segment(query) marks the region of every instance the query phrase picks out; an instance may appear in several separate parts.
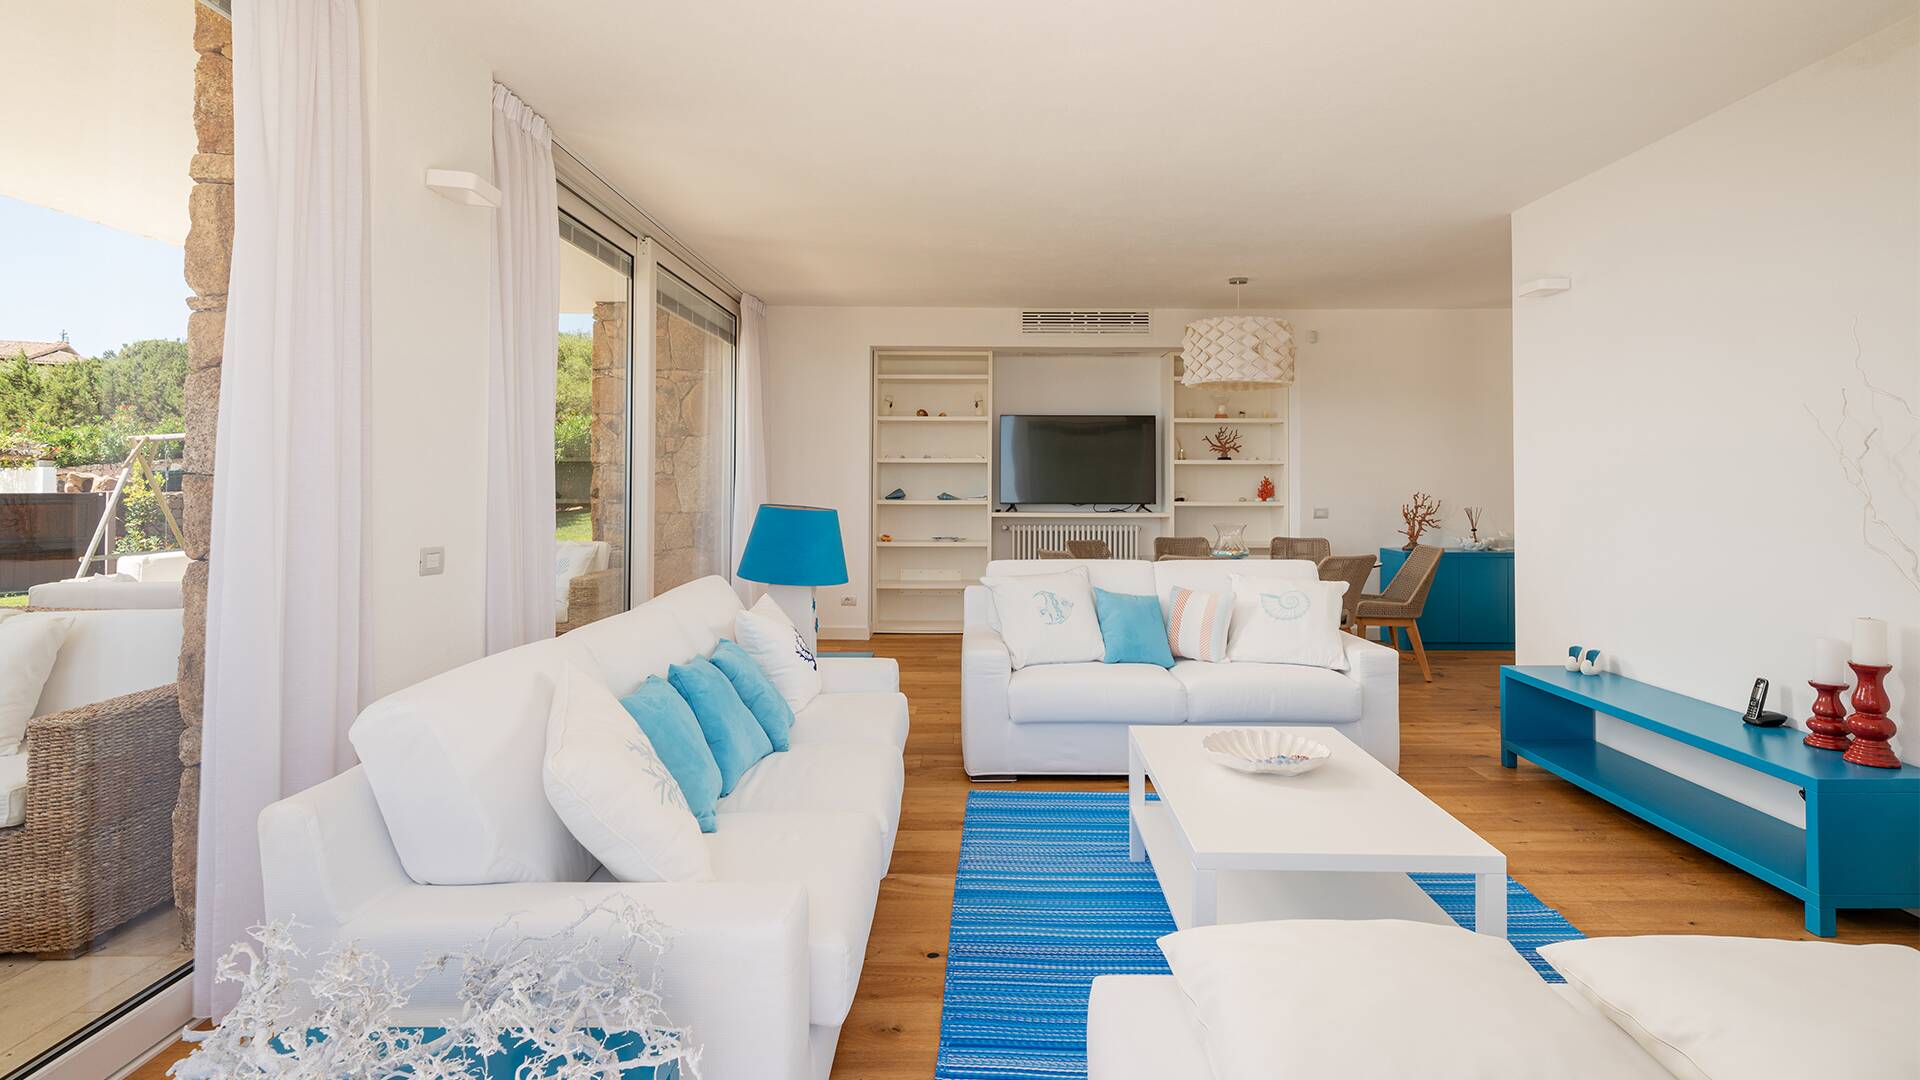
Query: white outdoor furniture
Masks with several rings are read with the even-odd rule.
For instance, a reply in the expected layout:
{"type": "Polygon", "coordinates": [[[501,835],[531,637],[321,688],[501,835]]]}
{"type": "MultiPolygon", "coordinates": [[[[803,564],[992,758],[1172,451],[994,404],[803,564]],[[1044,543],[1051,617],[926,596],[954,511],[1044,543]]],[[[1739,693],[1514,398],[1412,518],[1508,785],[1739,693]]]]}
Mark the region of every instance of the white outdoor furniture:
{"type": "MultiPolygon", "coordinates": [[[[701,1074],[711,1080],[818,1080],[827,1076],[861,973],[880,880],[886,874],[900,811],[908,712],[892,659],[826,658],[819,662],[824,691],[796,714],[791,749],[761,759],[718,804],[718,831],[706,835],[714,881],[627,884],[609,879],[566,829],[543,795],[542,765],[555,673],[570,664],[599,675],[617,696],[730,638],[741,605],[728,581],[708,576],[566,635],[494,654],[383,698],[364,709],[351,732],[362,766],[267,808],[260,822],[267,917],[297,920],[296,937],[314,963],[326,946],[354,940],[403,974],[430,956],[472,948],[511,915],[523,933],[548,933],[578,917],[584,905],[621,895],[652,911],[672,932],[672,945],[658,962],[666,1010],[705,1049],[701,1074]],[[582,866],[575,880],[554,880],[554,866],[582,866]]],[[[457,1006],[456,970],[432,974],[413,994],[402,1022],[430,1024],[457,1006]]]]}
{"type": "MultiPolygon", "coordinates": [[[[1346,672],[1296,665],[1178,660],[1170,671],[1150,664],[1081,663],[1033,665],[1014,671],[989,589],[973,584],[965,590],[965,627],[962,645],[962,739],[965,770],[974,778],[1028,775],[1118,775],[1127,770],[1126,725],[1334,725],[1388,769],[1397,769],[1399,754],[1399,657],[1394,649],[1345,635],[1346,672]]],[[[1093,586],[1113,592],[1158,596],[1165,613],[1173,586],[1227,593],[1232,575],[1318,579],[1315,564],[1302,560],[1196,560],[1150,562],[1142,560],[1008,560],[989,563],[986,576],[1022,576],[1085,566],[1093,586]]]]}
{"type": "Polygon", "coordinates": [[[114,573],[43,583],[29,587],[28,604],[34,608],[64,609],[176,609],[182,607],[182,583],[189,561],[184,551],[118,556],[114,573]]]}
{"type": "Polygon", "coordinates": [[[1453,925],[1451,918],[1406,875],[1425,871],[1475,874],[1476,929],[1503,938],[1506,932],[1506,857],[1332,727],[1301,728],[1298,733],[1330,746],[1332,758],[1313,772],[1289,778],[1236,772],[1213,761],[1200,744],[1213,727],[1134,726],[1129,728],[1129,857],[1137,861],[1149,855],[1177,927],[1284,918],[1403,919],[1453,925]],[[1147,780],[1158,794],[1156,802],[1145,799],[1147,780]]]}

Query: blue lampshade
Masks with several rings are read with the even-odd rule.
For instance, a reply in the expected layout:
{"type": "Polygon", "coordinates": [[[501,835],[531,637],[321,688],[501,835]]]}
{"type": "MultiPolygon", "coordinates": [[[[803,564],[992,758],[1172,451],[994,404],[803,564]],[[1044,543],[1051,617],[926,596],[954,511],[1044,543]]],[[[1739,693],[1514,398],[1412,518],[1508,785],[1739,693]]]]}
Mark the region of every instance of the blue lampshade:
{"type": "Polygon", "coordinates": [[[737,572],[741,578],[770,585],[819,586],[846,584],[849,579],[836,509],[763,503],[759,508],[737,572]]]}

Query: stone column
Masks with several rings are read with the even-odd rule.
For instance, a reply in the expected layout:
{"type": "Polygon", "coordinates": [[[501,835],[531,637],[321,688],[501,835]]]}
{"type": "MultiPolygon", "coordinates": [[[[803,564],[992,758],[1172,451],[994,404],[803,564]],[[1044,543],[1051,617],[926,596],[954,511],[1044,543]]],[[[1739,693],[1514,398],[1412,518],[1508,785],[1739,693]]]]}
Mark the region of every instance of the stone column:
{"type": "Polygon", "coordinates": [[[184,728],[179,751],[184,768],[173,818],[173,882],[185,940],[191,945],[194,922],[207,585],[216,423],[234,218],[233,181],[232,37],[229,20],[194,0],[175,0],[193,4],[195,11],[194,45],[197,55],[193,114],[198,149],[190,164],[189,228],[184,251],[184,274],[190,290],[188,329],[189,367],[184,394],[185,434],[182,524],[189,564],[183,585],[184,633],[179,669],[178,693],[184,728]]]}
{"type": "Polygon", "coordinates": [[[593,311],[591,385],[592,424],[590,430],[591,487],[590,512],[593,539],[610,542],[610,568],[626,567],[628,545],[626,511],[626,423],[628,360],[628,305],[623,301],[596,302],[593,311]]]}

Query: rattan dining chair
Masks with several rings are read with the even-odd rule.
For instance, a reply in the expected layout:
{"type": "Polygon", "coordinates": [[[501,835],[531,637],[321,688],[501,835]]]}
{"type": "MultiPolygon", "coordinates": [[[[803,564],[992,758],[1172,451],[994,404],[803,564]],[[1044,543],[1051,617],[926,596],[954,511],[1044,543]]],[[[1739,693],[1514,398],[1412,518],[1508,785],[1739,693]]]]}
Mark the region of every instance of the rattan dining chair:
{"type": "Polygon", "coordinates": [[[1072,558],[1086,560],[1106,560],[1114,558],[1113,552],[1107,541],[1100,539],[1080,539],[1066,541],[1067,549],[1072,558]]]}
{"type": "Polygon", "coordinates": [[[1042,560],[1067,560],[1075,558],[1070,552],[1061,550],[1040,550],[1037,557],[1042,560]]]}
{"type": "Polygon", "coordinates": [[[1364,638],[1370,628],[1378,627],[1387,630],[1387,643],[1398,650],[1398,631],[1406,631],[1417,662],[1426,681],[1432,682],[1432,674],[1417,624],[1433,582],[1442,553],[1441,548],[1424,545],[1416,545],[1383,593],[1362,595],[1354,607],[1355,632],[1364,638]]]}
{"type": "Polygon", "coordinates": [[[1285,559],[1306,560],[1318,563],[1331,556],[1331,544],[1328,539],[1316,537],[1276,537],[1270,539],[1270,559],[1285,559]]]}
{"type": "Polygon", "coordinates": [[[1359,601],[1366,582],[1375,565],[1376,557],[1372,555],[1331,555],[1319,561],[1318,574],[1321,581],[1341,581],[1347,583],[1347,590],[1342,599],[1342,624],[1353,629],[1355,607],[1359,601]]]}
{"type": "Polygon", "coordinates": [[[1211,542],[1204,536],[1196,537],[1158,537],[1154,539],[1154,556],[1156,561],[1178,559],[1210,558],[1212,550],[1211,542]]]}

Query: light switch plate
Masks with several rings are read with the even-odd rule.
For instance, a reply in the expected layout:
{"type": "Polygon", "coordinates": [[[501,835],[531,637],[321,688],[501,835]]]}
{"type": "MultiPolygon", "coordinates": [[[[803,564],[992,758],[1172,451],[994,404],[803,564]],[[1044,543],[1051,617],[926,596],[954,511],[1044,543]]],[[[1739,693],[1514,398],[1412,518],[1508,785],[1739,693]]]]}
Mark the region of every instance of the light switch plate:
{"type": "Polygon", "coordinates": [[[1317,520],[1330,518],[1330,513],[1329,508],[1323,507],[1315,507],[1313,511],[1313,517],[1317,520]]]}
{"type": "Polygon", "coordinates": [[[431,576],[443,574],[445,565],[445,548],[437,547],[424,547],[419,550],[418,565],[418,576],[431,576]]]}

